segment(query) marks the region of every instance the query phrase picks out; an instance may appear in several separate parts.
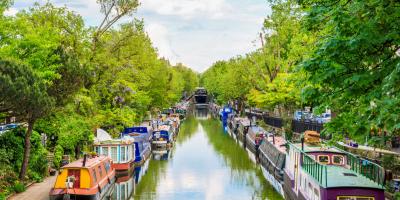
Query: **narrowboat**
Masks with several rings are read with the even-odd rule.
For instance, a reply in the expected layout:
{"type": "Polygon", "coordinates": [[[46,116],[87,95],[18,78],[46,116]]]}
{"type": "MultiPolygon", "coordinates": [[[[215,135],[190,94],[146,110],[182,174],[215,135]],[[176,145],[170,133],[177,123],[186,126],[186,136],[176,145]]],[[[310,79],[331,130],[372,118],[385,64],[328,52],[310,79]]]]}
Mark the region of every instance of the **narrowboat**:
{"type": "Polygon", "coordinates": [[[85,155],[83,159],[80,159],[62,167],[54,185],[49,194],[50,200],[77,199],[87,199],[96,200],[110,198],[114,188],[114,184],[116,179],[115,174],[115,170],[112,166],[112,160],[106,156],[98,156],[90,158],[85,155]]]}
{"type": "Polygon", "coordinates": [[[245,144],[245,139],[248,132],[248,130],[251,124],[250,120],[246,118],[247,119],[240,120],[239,123],[237,138],[237,140],[241,146],[245,144]]]}
{"type": "Polygon", "coordinates": [[[151,153],[151,146],[150,142],[152,134],[152,130],[151,127],[141,126],[139,127],[125,128],[124,132],[122,134],[123,137],[130,137],[134,139],[135,160],[135,165],[141,165],[150,157],[151,153]]]}
{"type": "Polygon", "coordinates": [[[165,147],[170,146],[173,144],[174,138],[174,130],[173,126],[169,125],[160,125],[153,133],[152,144],[154,148],[165,147]]]}
{"type": "Polygon", "coordinates": [[[135,178],[134,173],[123,176],[119,177],[118,177],[115,184],[113,192],[112,197],[113,200],[125,200],[130,199],[130,198],[135,192],[136,186],[135,182],[135,178]]]}
{"type": "Polygon", "coordinates": [[[248,129],[248,133],[246,134],[245,141],[245,147],[252,161],[256,163],[258,159],[259,149],[259,147],[263,141],[264,136],[265,138],[266,132],[263,128],[262,128],[258,126],[250,126],[248,129]]]}
{"type": "MultiPolygon", "coordinates": [[[[301,143],[288,143],[288,153],[286,157],[286,163],[284,179],[284,191],[286,199],[315,200],[313,199],[330,200],[384,200],[385,171],[382,167],[374,163],[356,156],[350,153],[337,148],[328,146],[315,142],[315,138],[308,139],[304,138],[301,143]],[[309,143],[303,141],[313,141],[309,143]]],[[[314,138],[316,134],[312,134],[314,138]]]]}
{"type": "Polygon", "coordinates": [[[263,140],[263,141],[259,147],[258,159],[264,176],[268,182],[272,185],[277,192],[284,196],[283,186],[284,178],[283,180],[284,174],[285,163],[286,157],[286,141],[283,137],[279,136],[275,136],[274,134],[269,133],[263,140]]]}
{"type": "Polygon", "coordinates": [[[135,155],[135,151],[134,138],[125,137],[121,139],[115,139],[103,141],[99,141],[94,143],[94,149],[97,154],[107,156],[111,158],[113,162],[112,166],[118,174],[123,173],[128,173],[132,171],[134,167],[135,155]]]}

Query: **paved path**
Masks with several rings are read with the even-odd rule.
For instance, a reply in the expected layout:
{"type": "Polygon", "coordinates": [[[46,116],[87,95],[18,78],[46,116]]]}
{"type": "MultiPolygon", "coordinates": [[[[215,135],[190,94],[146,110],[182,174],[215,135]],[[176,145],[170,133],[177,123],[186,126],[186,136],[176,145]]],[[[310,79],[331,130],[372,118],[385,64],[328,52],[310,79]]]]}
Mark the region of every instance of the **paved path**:
{"type": "Polygon", "coordinates": [[[56,179],[56,176],[48,176],[44,181],[40,183],[36,183],[27,188],[27,190],[25,192],[17,194],[10,198],[10,200],[48,200],[49,198],[49,193],[50,189],[54,186],[54,183],[56,179]]]}

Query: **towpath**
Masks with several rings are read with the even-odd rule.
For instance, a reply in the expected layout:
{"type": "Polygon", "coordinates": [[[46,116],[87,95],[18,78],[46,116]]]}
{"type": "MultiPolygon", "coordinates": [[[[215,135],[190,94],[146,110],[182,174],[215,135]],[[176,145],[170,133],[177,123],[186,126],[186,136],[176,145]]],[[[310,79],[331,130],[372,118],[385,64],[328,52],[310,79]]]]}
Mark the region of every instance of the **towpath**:
{"type": "Polygon", "coordinates": [[[15,195],[8,199],[13,200],[31,200],[29,199],[36,200],[48,200],[49,198],[49,193],[50,189],[54,186],[54,183],[56,179],[56,176],[50,176],[43,180],[45,181],[39,183],[35,183],[29,187],[28,187],[26,191],[15,195]]]}

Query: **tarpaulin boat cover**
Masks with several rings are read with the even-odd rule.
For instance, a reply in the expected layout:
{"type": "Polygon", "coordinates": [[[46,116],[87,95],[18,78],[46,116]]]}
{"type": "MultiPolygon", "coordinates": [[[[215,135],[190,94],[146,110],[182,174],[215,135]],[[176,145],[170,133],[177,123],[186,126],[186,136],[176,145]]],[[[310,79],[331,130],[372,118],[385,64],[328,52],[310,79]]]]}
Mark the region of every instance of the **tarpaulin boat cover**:
{"type": "Polygon", "coordinates": [[[108,134],[105,130],[101,129],[97,129],[97,135],[95,139],[94,140],[95,142],[99,142],[104,141],[112,140],[112,138],[109,133],[108,134]]]}

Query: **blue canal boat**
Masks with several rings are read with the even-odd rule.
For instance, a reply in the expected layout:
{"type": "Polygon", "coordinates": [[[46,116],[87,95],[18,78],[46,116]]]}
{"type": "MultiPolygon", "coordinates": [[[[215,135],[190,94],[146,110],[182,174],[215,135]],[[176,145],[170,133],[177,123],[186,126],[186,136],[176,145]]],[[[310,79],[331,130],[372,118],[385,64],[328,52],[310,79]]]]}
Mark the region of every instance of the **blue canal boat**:
{"type": "Polygon", "coordinates": [[[130,137],[134,138],[135,159],[135,163],[136,165],[140,165],[144,163],[150,156],[151,152],[151,146],[150,142],[152,134],[152,130],[151,127],[141,126],[137,127],[125,128],[123,134],[122,132],[122,137],[130,137]]]}
{"type": "Polygon", "coordinates": [[[153,132],[152,143],[154,147],[166,147],[172,145],[172,144],[174,140],[174,130],[173,126],[169,125],[161,125],[154,131],[153,132]]]}

